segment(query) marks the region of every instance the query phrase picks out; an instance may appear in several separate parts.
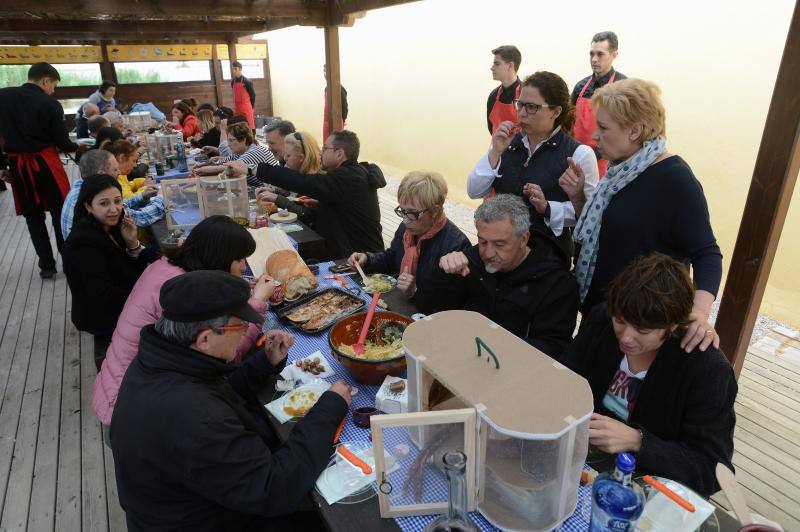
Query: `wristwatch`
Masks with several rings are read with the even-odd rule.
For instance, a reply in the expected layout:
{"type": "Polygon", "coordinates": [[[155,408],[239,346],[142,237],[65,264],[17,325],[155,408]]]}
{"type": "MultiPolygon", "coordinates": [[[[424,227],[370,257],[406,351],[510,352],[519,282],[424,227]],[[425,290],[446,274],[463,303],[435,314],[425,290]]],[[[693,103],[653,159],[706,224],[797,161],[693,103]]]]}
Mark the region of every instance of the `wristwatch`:
{"type": "Polygon", "coordinates": [[[254,177],[255,173],[256,165],[248,165],[247,168],[247,177],[250,178],[254,177]]]}

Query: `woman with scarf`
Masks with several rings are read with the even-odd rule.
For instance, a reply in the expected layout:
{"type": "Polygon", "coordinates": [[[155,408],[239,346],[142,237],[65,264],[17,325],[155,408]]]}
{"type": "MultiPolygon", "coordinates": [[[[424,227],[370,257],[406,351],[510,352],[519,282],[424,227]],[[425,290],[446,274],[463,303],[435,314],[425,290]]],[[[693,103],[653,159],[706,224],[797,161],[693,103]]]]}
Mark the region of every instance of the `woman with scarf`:
{"type": "Polygon", "coordinates": [[[594,136],[603,158],[609,161],[608,172],[587,202],[583,192],[583,177],[580,169],[571,169],[562,176],[560,183],[580,217],[573,237],[581,246],[575,272],[579,285],[584,315],[595,305],[605,301],[608,283],[636,258],[657,251],[692,266],[696,290],[690,320],[679,346],[689,352],[698,346],[703,351],[710,345],[719,346],[719,337],[707,321],[721,281],[722,257],[711,227],[708,208],[702,187],[689,166],[682,158],[667,151],[665,139],[665,110],[660,97],[660,89],[653,83],[637,79],[628,79],[604,86],[596,91],[590,103],[598,121],[594,136]]]}
{"type": "Polygon", "coordinates": [[[404,220],[398,228],[388,250],[378,253],[352,253],[347,262],[354,267],[357,262],[367,271],[384,273],[396,276],[398,281],[397,287],[422,312],[429,314],[438,311],[438,299],[430,288],[432,279],[439,271],[439,259],[452,251],[463,251],[472,246],[463,232],[447,219],[443,207],[447,192],[447,185],[442,176],[435,172],[414,171],[405,176],[398,189],[398,206],[394,212],[404,220]]]}

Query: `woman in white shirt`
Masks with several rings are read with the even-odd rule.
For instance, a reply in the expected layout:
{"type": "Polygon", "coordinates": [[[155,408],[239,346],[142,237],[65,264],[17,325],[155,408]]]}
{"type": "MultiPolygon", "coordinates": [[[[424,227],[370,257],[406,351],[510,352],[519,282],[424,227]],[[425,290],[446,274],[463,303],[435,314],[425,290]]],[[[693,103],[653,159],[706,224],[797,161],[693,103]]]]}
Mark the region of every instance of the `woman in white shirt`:
{"type": "Polygon", "coordinates": [[[598,181],[597,157],[590,147],[581,144],[570,135],[575,119],[575,112],[567,85],[561,77],[553,73],[541,71],[527,77],[523,82],[519,98],[514,101],[518,115],[518,124],[508,121],[501,123],[494,133],[489,151],[478,162],[468,177],[468,193],[471,198],[483,198],[502,193],[519,194],[530,202],[532,228],[549,234],[558,239],[567,256],[572,256],[571,229],[576,223],[575,207],[560,181],[566,185],[574,184],[578,173],[585,179],[583,191],[586,198],[590,197],[598,181]]]}

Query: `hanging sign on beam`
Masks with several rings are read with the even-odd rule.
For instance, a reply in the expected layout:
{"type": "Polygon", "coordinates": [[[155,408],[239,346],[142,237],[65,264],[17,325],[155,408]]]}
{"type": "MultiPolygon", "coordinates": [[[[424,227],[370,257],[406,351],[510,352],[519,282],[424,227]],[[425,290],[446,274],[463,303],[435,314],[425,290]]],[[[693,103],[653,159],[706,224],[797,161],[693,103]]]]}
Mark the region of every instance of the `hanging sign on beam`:
{"type": "Polygon", "coordinates": [[[55,64],[72,63],[94,63],[102,61],[102,52],[100,46],[0,46],[0,63],[7,64],[30,64],[43,61],[55,64]]]}
{"type": "MultiPolygon", "coordinates": [[[[267,59],[267,48],[266,43],[247,43],[243,44],[236,44],[236,55],[238,60],[247,59],[267,59]]],[[[223,60],[229,60],[228,47],[226,44],[217,44],[217,51],[218,59],[223,60]]]]}
{"type": "Polygon", "coordinates": [[[149,61],[189,61],[196,60],[207,61],[212,59],[212,45],[194,45],[190,44],[180,45],[110,45],[106,46],[108,54],[109,61],[116,62],[149,61]]]}

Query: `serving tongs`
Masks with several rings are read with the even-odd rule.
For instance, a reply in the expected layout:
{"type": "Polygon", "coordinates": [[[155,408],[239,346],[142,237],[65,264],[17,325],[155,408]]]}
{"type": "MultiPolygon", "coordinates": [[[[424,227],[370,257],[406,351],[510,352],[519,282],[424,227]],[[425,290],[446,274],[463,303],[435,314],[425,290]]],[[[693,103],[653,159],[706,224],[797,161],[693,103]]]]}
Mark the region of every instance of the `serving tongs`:
{"type": "Polygon", "coordinates": [[[353,345],[354,353],[358,355],[364,355],[366,351],[365,343],[369,328],[375,313],[375,309],[381,296],[380,292],[375,292],[372,297],[368,311],[366,315],[364,323],[360,332],[359,339],[357,343],[353,345]]]}

